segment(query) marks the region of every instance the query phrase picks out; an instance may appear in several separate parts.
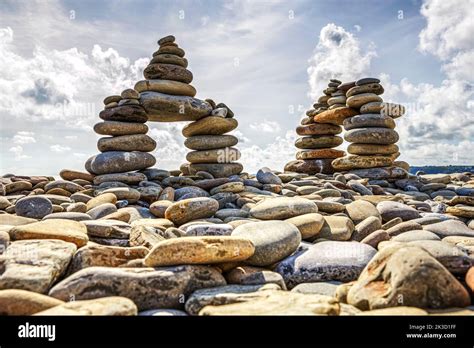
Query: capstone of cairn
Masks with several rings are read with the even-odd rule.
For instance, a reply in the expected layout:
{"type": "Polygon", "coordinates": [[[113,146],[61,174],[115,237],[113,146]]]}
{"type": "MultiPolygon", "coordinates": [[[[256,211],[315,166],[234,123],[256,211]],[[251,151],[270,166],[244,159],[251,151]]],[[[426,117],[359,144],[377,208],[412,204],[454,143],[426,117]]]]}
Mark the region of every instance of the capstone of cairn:
{"type": "Polygon", "coordinates": [[[359,174],[375,168],[383,168],[387,173],[387,179],[398,179],[407,175],[405,171],[408,170],[408,164],[404,162],[395,162],[396,158],[400,155],[398,146],[396,144],[400,137],[395,130],[396,125],[394,119],[403,115],[406,109],[401,105],[383,102],[381,95],[385,91],[377,78],[364,78],[357,81],[346,93],[346,106],[356,110],[358,114],[345,118],[343,124],[345,130],[344,139],[350,143],[347,150],[350,155],[336,159],[332,163],[334,169],[342,171],[351,171],[356,170],[359,174]]]}
{"type": "Polygon", "coordinates": [[[335,79],[331,79],[327,88],[323,91],[324,95],[320,96],[312,108],[306,112],[306,116],[301,120],[301,124],[296,128],[296,132],[300,137],[296,140],[295,145],[299,150],[296,155],[296,161],[289,162],[285,167],[285,171],[290,171],[311,174],[321,173],[330,174],[334,172],[331,162],[335,159],[344,156],[345,152],[334,148],[342,144],[343,140],[338,134],[342,132],[341,126],[333,119],[319,118],[319,115],[324,114],[332,110],[345,107],[346,98],[345,91],[340,89],[341,81],[335,79]]]}

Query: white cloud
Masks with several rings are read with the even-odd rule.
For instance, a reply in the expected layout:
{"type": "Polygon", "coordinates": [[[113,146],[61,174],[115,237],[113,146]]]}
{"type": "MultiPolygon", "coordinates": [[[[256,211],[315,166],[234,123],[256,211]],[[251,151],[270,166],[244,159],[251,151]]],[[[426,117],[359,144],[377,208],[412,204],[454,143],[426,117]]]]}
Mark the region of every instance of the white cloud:
{"type": "Polygon", "coordinates": [[[375,48],[371,46],[364,49],[361,46],[359,41],[354,35],[343,28],[332,23],[329,23],[321,29],[318,43],[314,53],[309,62],[310,65],[308,69],[310,89],[309,93],[312,99],[316,99],[322,94],[322,90],[326,87],[329,79],[336,78],[345,81],[349,81],[364,75],[369,75],[371,61],[376,55],[375,48]]]}
{"type": "Polygon", "coordinates": [[[18,161],[30,158],[30,156],[24,154],[23,152],[24,150],[22,146],[21,145],[17,145],[17,146],[12,147],[8,150],[13,153],[15,157],[15,160],[18,161]]]}
{"type": "Polygon", "coordinates": [[[474,6],[474,0],[465,0],[454,3],[443,0],[425,0],[421,8],[421,14],[427,19],[427,25],[421,32],[419,36],[420,38],[419,46],[422,51],[431,53],[444,60],[451,58],[452,55],[464,50],[473,50],[472,34],[474,30],[473,10],[474,6]]]}
{"type": "Polygon", "coordinates": [[[53,152],[59,153],[63,153],[66,152],[71,151],[71,148],[68,146],[64,146],[59,144],[55,144],[50,146],[50,150],[53,152]]]}
{"type": "Polygon", "coordinates": [[[18,144],[22,145],[32,143],[36,143],[36,140],[34,136],[34,132],[23,131],[19,131],[14,135],[12,140],[14,144],[18,144]]]}
{"type": "Polygon", "coordinates": [[[249,127],[254,130],[267,133],[278,133],[281,129],[281,127],[277,122],[271,121],[265,119],[261,122],[255,122],[250,124],[249,127]]]}
{"type": "Polygon", "coordinates": [[[354,25],[355,30],[358,32],[360,32],[362,29],[363,28],[359,25],[354,25]]]}

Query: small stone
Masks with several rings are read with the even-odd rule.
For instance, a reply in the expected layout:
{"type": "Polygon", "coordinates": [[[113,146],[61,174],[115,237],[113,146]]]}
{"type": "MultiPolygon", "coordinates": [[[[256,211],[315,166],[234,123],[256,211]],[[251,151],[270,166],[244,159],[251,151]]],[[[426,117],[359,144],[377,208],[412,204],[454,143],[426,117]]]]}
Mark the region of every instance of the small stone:
{"type": "Polygon", "coordinates": [[[372,93],[361,93],[363,94],[358,94],[347,98],[346,105],[349,107],[357,109],[359,108],[363,105],[372,102],[382,102],[383,100],[381,97],[376,94],[372,93]]]}
{"type": "Polygon", "coordinates": [[[209,305],[203,308],[198,315],[216,315],[220,316],[225,315],[315,315],[339,315],[340,311],[340,305],[335,299],[328,296],[304,294],[281,291],[268,290],[266,291],[259,291],[254,293],[244,294],[240,296],[240,302],[231,304],[214,306],[209,305]]]}
{"type": "Polygon", "coordinates": [[[139,92],[134,89],[125,89],[121,94],[122,99],[139,99],[140,95],[139,92]]]}
{"type": "Polygon", "coordinates": [[[108,203],[115,204],[117,201],[117,196],[112,193],[103,193],[91,199],[87,202],[87,210],[90,210],[103,204],[108,203]]]}
{"type": "Polygon", "coordinates": [[[62,179],[70,181],[77,179],[80,179],[92,182],[93,178],[91,174],[68,169],[64,169],[60,171],[59,175],[60,175],[62,179]]]}
{"type": "Polygon", "coordinates": [[[100,185],[104,183],[112,183],[110,182],[121,183],[131,185],[138,185],[141,181],[145,181],[147,180],[146,176],[142,173],[135,172],[129,173],[117,173],[98,175],[94,177],[94,185],[100,185]]]}
{"type": "Polygon", "coordinates": [[[316,236],[321,230],[325,222],[324,217],[317,213],[310,213],[308,214],[304,214],[284,220],[289,223],[297,227],[301,234],[301,238],[304,239],[310,238],[316,236]]]}
{"type": "Polygon", "coordinates": [[[331,149],[325,148],[323,149],[305,150],[301,150],[297,152],[296,157],[298,160],[315,159],[328,158],[332,159],[344,156],[345,152],[341,150],[331,149]]]}
{"type": "Polygon", "coordinates": [[[183,127],[182,131],[183,137],[188,137],[200,135],[221,135],[225,133],[229,132],[238,127],[238,123],[235,119],[225,118],[214,116],[210,116],[208,117],[202,118],[183,127]]]}
{"type": "Polygon", "coordinates": [[[137,306],[130,299],[123,297],[105,297],[96,299],[67,302],[35,314],[41,316],[69,316],[74,315],[83,316],[87,315],[110,316],[132,316],[137,315],[137,306]]]}
{"type": "Polygon", "coordinates": [[[154,156],[148,153],[142,152],[133,152],[111,151],[95,155],[91,163],[91,169],[94,174],[102,174],[119,173],[144,169],[148,167],[151,167],[157,162],[154,156]]]}
{"type": "Polygon", "coordinates": [[[322,228],[317,237],[329,240],[342,241],[346,241],[350,239],[354,230],[354,224],[351,219],[344,216],[324,216],[325,223],[324,223],[322,228]]]}
{"type": "Polygon", "coordinates": [[[465,205],[457,204],[459,205],[447,207],[446,212],[447,213],[456,216],[466,218],[474,218],[474,207],[465,205]]]}
{"type": "Polygon", "coordinates": [[[169,239],[156,244],[147,256],[145,257],[144,264],[151,267],[177,265],[182,264],[208,264],[228,262],[242,261],[247,259],[253,255],[255,249],[251,241],[244,238],[225,236],[206,236],[204,237],[192,237],[169,239]]]}
{"type": "Polygon", "coordinates": [[[364,239],[372,233],[382,228],[381,219],[379,216],[378,211],[376,216],[369,216],[364,219],[357,224],[352,235],[352,240],[358,241],[362,241],[364,239]]]}
{"type": "Polygon", "coordinates": [[[395,129],[395,123],[391,117],[377,114],[362,114],[356,116],[345,119],[343,123],[345,130],[350,130],[360,128],[373,128],[371,127],[395,129]]]}
{"type": "Polygon", "coordinates": [[[263,222],[250,222],[236,227],[232,233],[232,236],[249,239],[255,245],[255,251],[253,255],[245,263],[256,266],[265,266],[270,265],[286,257],[295,251],[301,241],[301,235],[298,229],[293,225],[284,221],[265,221],[263,222]]]}
{"type": "Polygon", "coordinates": [[[346,205],[346,210],[348,215],[356,225],[371,216],[381,219],[379,212],[373,204],[363,200],[358,200],[346,205]]]}
{"type": "Polygon", "coordinates": [[[207,218],[213,216],[219,208],[219,205],[217,201],[211,198],[203,197],[198,198],[193,198],[182,200],[178,202],[174,203],[166,209],[165,213],[165,217],[173,222],[177,225],[181,225],[189,221],[203,218],[207,218]]]}
{"type": "Polygon", "coordinates": [[[346,242],[324,241],[311,246],[305,252],[296,253],[280,262],[275,270],[283,276],[288,287],[292,288],[301,283],[315,282],[336,280],[337,281],[348,282],[356,279],[377,251],[368,245],[355,242],[346,242]]]}
{"type": "Polygon", "coordinates": [[[196,225],[192,225],[187,228],[185,232],[187,236],[228,236],[232,234],[233,228],[230,224],[197,224],[196,225]]]}
{"type": "Polygon", "coordinates": [[[65,303],[63,301],[41,294],[35,292],[17,289],[8,289],[6,290],[0,290],[0,315],[15,316],[28,316],[65,303]]]}
{"type": "MultiPolygon", "coordinates": [[[[158,54],[154,55],[149,64],[161,63],[168,64],[172,64],[181,66],[185,68],[188,66],[188,60],[185,58],[177,55],[165,53],[160,53],[162,54],[158,54]]],[[[135,85],[134,89],[139,90],[136,85],[135,85]]],[[[153,81],[157,81],[159,80],[155,80],[153,81]]]]}
{"type": "Polygon", "coordinates": [[[383,145],[375,144],[367,144],[351,143],[347,149],[348,153],[356,155],[389,155],[394,154],[399,152],[398,146],[394,144],[383,145]]]}
{"type": "Polygon", "coordinates": [[[360,241],[361,243],[369,245],[373,247],[374,248],[378,248],[379,243],[390,240],[390,235],[384,230],[378,230],[371,233],[360,241]]]}
{"type": "Polygon", "coordinates": [[[157,41],[158,45],[163,45],[167,43],[171,43],[175,42],[175,37],[173,35],[169,35],[161,38],[157,41]]]}
{"type": "Polygon", "coordinates": [[[111,103],[118,102],[122,99],[122,97],[118,95],[107,96],[103,101],[104,105],[107,105],[111,103]]]}
{"type": "Polygon", "coordinates": [[[233,146],[237,144],[239,140],[235,136],[231,135],[199,135],[186,138],[184,145],[188,148],[194,150],[202,150],[219,149],[233,146]]]}
{"type": "Polygon", "coordinates": [[[399,242],[408,242],[420,240],[435,240],[439,241],[440,239],[437,235],[431,232],[422,230],[413,230],[405,232],[404,232],[397,235],[391,239],[392,241],[399,242]]]}
{"type": "Polygon", "coordinates": [[[311,149],[328,148],[337,147],[343,143],[343,138],[336,136],[307,136],[298,138],[295,142],[295,147],[302,149],[311,149]]]}
{"type": "Polygon", "coordinates": [[[231,148],[226,148],[207,150],[197,151],[193,151],[189,152],[186,156],[186,160],[192,163],[230,163],[239,160],[241,156],[240,152],[238,149],[230,147],[231,148]]]}
{"type": "Polygon", "coordinates": [[[323,124],[327,123],[335,125],[342,125],[344,120],[346,118],[358,115],[357,110],[347,107],[341,107],[333,109],[324,111],[314,117],[314,122],[323,124]]]}
{"type": "Polygon", "coordinates": [[[423,230],[426,230],[434,233],[441,238],[452,236],[474,237],[474,231],[467,226],[463,222],[454,220],[448,220],[440,222],[423,226],[423,230]]]}
{"type": "Polygon", "coordinates": [[[61,240],[47,239],[45,240],[36,239],[32,240],[26,240],[16,241],[10,244],[5,252],[2,256],[4,259],[2,263],[2,272],[0,275],[0,289],[20,289],[27,290],[39,293],[46,293],[51,286],[65,271],[76,249],[76,245],[61,240]]]}
{"type": "Polygon", "coordinates": [[[397,202],[384,201],[377,204],[377,209],[382,217],[383,222],[386,222],[395,218],[399,217],[404,221],[420,218],[419,212],[413,208],[407,205],[397,202]]]}
{"type": "Polygon", "coordinates": [[[366,77],[368,78],[363,78],[358,80],[355,82],[356,86],[361,86],[367,84],[380,83],[380,80],[376,78],[366,77]]]}
{"type": "Polygon", "coordinates": [[[142,106],[134,105],[124,105],[113,108],[106,109],[100,112],[99,115],[100,118],[106,121],[110,121],[131,122],[143,123],[147,122],[148,118],[146,111],[144,110],[142,106]]]}
{"type": "Polygon", "coordinates": [[[303,283],[299,284],[292,289],[291,292],[295,292],[299,293],[308,294],[324,295],[326,296],[335,297],[336,289],[341,283],[337,281],[326,281],[328,282],[307,283],[303,283]]]}
{"type": "Polygon", "coordinates": [[[364,93],[373,93],[378,95],[383,94],[384,90],[384,88],[378,83],[365,83],[362,85],[358,85],[354,87],[353,87],[346,92],[346,97],[348,98],[352,96],[364,93]]]}
{"type": "MultiPolygon", "coordinates": [[[[60,212],[54,212],[51,214],[47,215],[42,219],[43,221],[54,220],[64,220],[80,222],[81,221],[91,220],[92,219],[90,215],[84,213],[76,212],[62,212],[62,208],[63,207],[59,207],[61,210],[60,212]]],[[[53,207],[54,209],[54,204],[53,207]]]]}
{"type": "Polygon", "coordinates": [[[297,134],[302,136],[315,135],[334,135],[338,134],[342,132],[342,128],[341,127],[337,125],[330,124],[310,123],[312,124],[298,126],[296,129],[297,134]]]}
{"type": "MultiPolygon", "coordinates": [[[[103,122],[100,122],[94,125],[94,132],[103,135],[120,136],[124,135],[145,134],[148,132],[148,126],[143,123],[124,122],[116,121],[107,121],[103,122]]],[[[69,180],[69,179],[63,178],[69,180]]]]}
{"type": "Polygon", "coordinates": [[[384,145],[396,143],[399,139],[398,133],[394,130],[387,128],[383,128],[374,127],[370,128],[362,128],[352,129],[348,131],[344,134],[344,139],[348,142],[354,143],[375,144],[384,145]]]}
{"type": "Polygon", "coordinates": [[[190,71],[183,67],[178,65],[158,63],[150,64],[144,69],[143,73],[145,78],[149,80],[154,79],[160,79],[167,80],[176,81],[184,83],[191,83],[193,79],[193,75],[190,71]]]}
{"type": "Polygon", "coordinates": [[[53,213],[53,208],[52,204],[50,200],[44,197],[40,196],[29,196],[20,199],[16,201],[15,206],[15,212],[18,216],[22,216],[36,219],[40,219],[49,214],[53,213]]]}
{"type": "Polygon", "coordinates": [[[280,197],[276,198],[272,198],[266,199],[260,202],[254,207],[250,209],[250,215],[258,219],[265,220],[278,220],[287,219],[296,216],[311,213],[317,213],[318,209],[316,204],[308,199],[296,197],[280,197]]]}
{"type": "Polygon", "coordinates": [[[117,212],[117,208],[116,208],[115,204],[109,203],[104,203],[88,211],[87,214],[93,219],[99,219],[104,217],[110,214],[117,212]]]}
{"type": "Polygon", "coordinates": [[[265,184],[270,184],[281,185],[282,183],[281,179],[276,175],[268,168],[266,167],[262,167],[264,168],[259,169],[256,175],[256,178],[260,183],[265,184]]]}
{"type": "Polygon", "coordinates": [[[432,308],[465,307],[470,304],[469,294],[463,286],[437,261],[428,253],[419,247],[411,246],[385,248],[377,253],[364,270],[355,284],[350,288],[347,299],[349,303],[363,310],[391,307],[398,306],[401,297],[405,306],[412,306],[432,308]],[[429,293],[425,289],[430,289],[429,293]]]}
{"type": "MultiPolygon", "coordinates": [[[[332,161],[332,165],[335,169],[340,170],[365,169],[390,166],[393,161],[391,157],[387,156],[367,156],[351,155],[346,156],[338,158],[332,161]]],[[[406,175],[406,173],[403,174],[406,175]]]]}
{"type": "Polygon", "coordinates": [[[154,268],[143,267],[135,268],[91,267],[78,271],[54,286],[50,292],[50,296],[60,299],[67,300],[72,296],[77,300],[81,300],[111,296],[122,296],[131,299],[137,306],[139,310],[162,308],[182,308],[182,297],[186,297],[196,290],[202,288],[208,288],[225,285],[225,279],[215,268],[203,266],[188,265],[174,267],[154,268]]]}
{"type": "Polygon", "coordinates": [[[140,102],[144,108],[148,116],[150,121],[170,122],[173,121],[194,121],[204,117],[210,115],[212,109],[209,103],[192,97],[184,96],[177,96],[151,91],[145,91],[141,93],[140,102]]]}
{"type": "Polygon", "coordinates": [[[290,172],[305,173],[311,175],[318,173],[334,173],[334,169],[331,164],[333,160],[332,158],[330,159],[319,159],[301,160],[291,161],[285,165],[284,170],[290,172]]]}
{"type": "Polygon", "coordinates": [[[149,152],[153,151],[156,147],[156,142],[152,138],[145,134],[136,134],[132,135],[125,135],[110,137],[99,138],[97,145],[98,149],[102,152],[111,151],[136,151],[149,152]]]}

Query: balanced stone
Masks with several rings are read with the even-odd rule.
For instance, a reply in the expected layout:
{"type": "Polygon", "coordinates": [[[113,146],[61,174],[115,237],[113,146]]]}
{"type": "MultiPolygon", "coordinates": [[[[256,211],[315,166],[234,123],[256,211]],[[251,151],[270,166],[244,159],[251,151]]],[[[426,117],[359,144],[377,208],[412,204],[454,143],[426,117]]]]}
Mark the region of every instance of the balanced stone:
{"type": "Polygon", "coordinates": [[[145,134],[148,132],[148,125],[141,123],[123,122],[117,121],[104,121],[106,122],[101,122],[94,125],[94,130],[97,134],[106,135],[118,136],[122,135],[145,134]]]}
{"type": "Polygon", "coordinates": [[[182,49],[181,48],[170,45],[165,45],[167,46],[162,46],[152,55],[154,56],[162,54],[169,54],[176,55],[180,57],[184,57],[185,53],[186,52],[182,49]]]}
{"type": "Polygon", "coordinates": [[[333,173],[334,171],[332,164],[333,159],[320,159],[298,160],[291,161],[286,164],[284,169],[285,171],[302,173],[306,173],[312,175],[318,173],[333,173]]]}
{"type": "Polygon", "coordinates": [[[177,121],[194,121],[209,115],[212,110],[211,105],[207,102],[188,96],[177,96],[151,91],[141,92],[140,103],[143,107],[148,115],[150,121],[168,122],[177,121]]]}
{"type": "Polygon", "coordinates": [[[111,151],[94,156],[90,164],[91,171],[95,174],[103,174],[118,173],[144,169],[152,166],[157,162],[153,155],[143,152],[133,152],[111,151]]]}
{"type": "Polygon", "coordinates": [[[383,94],[384,90],[384,88],[378,83],[368,83],[359,86],[355,86],[349,89],[346,93],[346,97],[348,98],[355,95],[359,94],[368,93],[373,93],[378,95],[383,94]]]}
{"type": "Polygon", "coordinates": [[[383,145],[396,143],[399,139],[398,133],[394,130],[387,128],[383,128],[375,127],[373,128],[362,128],[352,129],[348,131],[344,134],[344,139],[349,142],[353,143],[376,144],[381,144],[383,145]]]}
{"type": "Polygon", "coordinates": [[[199,135],[193,136],[186,138],[184,145],[188,148],[194,150],[202,150],[217,149],[234,146],[238,143],[238,139],[232,135],[199,135]]]}
{"type": "Polygon", "coordinates": [[[284,258],[294,252],[298,247],[301,241],[301,235],[299,231],[293,224],[283,221],[265,221],[261,222],[252,222],[241,225],[234,229],[231,236],[243,238],[250,240],[255,247],[254,255],[244,261],[249,264],[256,266],[265,266],[270,265],[284,258]]]}
{"type": "Polygon", "coordinates": [[[345,130],[349,130],[357,128],[372,127],[388,128],[393,129],[395,128],[395,123],[392,117],[376,114],[362,114],[349,118],[345,119],[343,123],[345,130]]]}
{"type": "Polygon", "coordinates": [[[147,114],[143,108],[144,107],[133,105],[123,105],[125,106],[120,106],[112,108],[106,109],[100,112],[99,117],[106,121],[111,121],[132,122],[143,123],[147,122],[148,118],[147,114]]]}
{"type": "Polygon", "coordinates": [[[347,107],[341,107],[333,109],[324,111],[314,116],[314,122],[323,124],[327,123],[335,125],[342,125],[345,118],[354,116],[358,114],[357,110],[347,107]]]}
{"type": "Polygon", "coordinates": [[[181,57],[177,55],[162,53],[164,54],[160,54],[156,55],[151,59],[150,64],[160,63],[177,65],[181,66],[185,68],[188,66],[188,62],[186,58],[181,57]]]}
{"type": "Polygon", "coordinates": [[[189,167],[191,174],[195,174],[200,171],[203,171],[211,174],[216,178],[222,178],[227,177],[238,174],[242,172],[243,168],[242,164],[238,163],[191,163],[189,167]]]}
{"type": "Polygon", "coordinates": [[[370,260],[378,252],[368,245],[355,242],[324,241],[310,246],[306,251],[298,252],[279,263],[275,270],[282,275],[288,287],[292,288],[301,283],[328,281],[335,280],[345,282],[351,281],[356,279],[370,260]]]}
{"type": "Polygon", "coordinates": [[[153,151],[156,147],[156,142],[152,138],[145,134],[136,134],[132,135],[124,135],[112,137],[108,137],[100,138],[97,144],[99,151],[103,152],[112,151],[136,151],[149,152],[153,151]]]}
{"type": "Polygon", "coordinates": [[[297,148],[304,149],[332,148],[335,147],[343,143],[343,139],[338,136],[306,136],[298,138],[295,142],[295,145],[297,148]]]}
{"type": "Polygon", "coordinates": [[[254,254],[255,247],[249,239],[227,236],[204,236],[202,237],[192,237],[169,239],[156,244],[144,260],[144,264],[151,267],[177,265],[184,264],[207,264],[242,261],[247,259],[254,254]]]}
{"type": "Polygon", "coordinates": [[[195,151],[189,152],[186,156],[186,160],[192,163],[229,163],[235,161],[239,159],[241,155],[239,150],[231,147],[226,147],[228,148],[212,149],[199,151],[195,151]]]}
{"type": "Polygon", "coordinates": [[[375,144],[369,144],[351,143],[347,149],[348,153],[356,155],[389,155],[394,154],[399,152],[398,146],[394,144],[383,145],[375,144]]]}
{"type": "Polygon", "coordinates": [[[342,132],[342,128],[340,126],[331,124],[315,123],[310,123],[312,124],[298,126],[296,129],[297,134],[302,136],[307,135],[333,135],[338,134],[342,132]]]}
{"type": "Polygon", "coordinates": [[[390,166],[393,161],[391,157],[385,156],[367,156],[349,155],[349,156],[338,158],[332,161],[332,165],[335,169],[340,170],[345,170],[370,168],[379,167],[390,166]]]}
{"type": "Polygon", "coordinates": [[[330,158],[332,159],[344,156],[345,152],[341,150],[332,149],[328,148],[322,148],[324,149],[302,150],[297,152],[296,156],[297,160],[316,159],[330,158]]]}
{"type": "Polygon", "coordinates": [[[363,105],[367,103],[374,102],[381,102],[383,101],[381,97],[376,94],[372,93],[364,93],[355,95],[352,96],[347,98],[346,105],[349,107],[358,109],[359,108],[363,105]]]}
{"type": "Polygon", "coordinates": [[[357,86],[359,86],[367,84],[380,83],[380,80],[376,78],[366,77],[367,78],[363,78],[356,81],[355,84],[357,86]]]}
{"type": "Polygon", "coordinates": [[[186,83],[192,82],[193,76],[191,72],[185,68],[178,65],[164,64],[159,63],[157,64],[151,64],[146,67],[143,72],[146,79],[159,79],[175,81],[186,83]]]}
{"type": "Polygon", "coordinates": [[[122,296],[131,299],[137,306],[139,310],[162,308],[179,308],[183,306],[182,300],[183,296],[188,296],[197,289],[226,285],[225,280],[218,270],[211,267],[192,265],[184,265],[175,267],[153,268],[143,267],[137,268],[88,267],[73,274],[53,287],[49,293],[50,296],[67,301],[73,296],[76,300],[83,300],[113,296],[122,296]]]}
{"type": "Polygon", "coordinates": [[[238,123],[235,119],[231,118],[226,118],[215,116],[211,116],[202,118],[183,127],[182,132],[183,136],[188,137],[200,135],[221,135],[225,133],[229,132],[238,127],[238,123]]]}
{"type": "Polygon", "coordinates": [[[153,80],[146,80],[140,81],[135,84],[134,89],[140,92],[151,91],[174,95],[194,97],[196,94],[196,89],[192,86],[186,83],[170,80],[157,79],[153,80]]]}

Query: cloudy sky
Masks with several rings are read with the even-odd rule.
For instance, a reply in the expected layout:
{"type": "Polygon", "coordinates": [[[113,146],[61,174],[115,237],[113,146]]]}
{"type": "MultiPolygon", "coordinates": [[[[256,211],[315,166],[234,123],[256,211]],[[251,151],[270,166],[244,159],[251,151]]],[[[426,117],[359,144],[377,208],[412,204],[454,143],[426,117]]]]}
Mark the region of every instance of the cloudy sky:
{"type": "MultiPolygon", "coordinates": [[[[239,123],[237,135],[245,169],[251,172],[264,165],[280,170],[295,154],[295,128],[304,112],[321,93],[329,78],[335,77],[347,81],[366,76],[380,77],[385,88],[384,100],[406,104],[408,113],[397,121],[397,129],[400,134],[401,159],[415,165],[474,164],[474,85],[474,1],[437,0],[285,1],[140,0],[130,1],[60,0],[42,1],[0,0],[0,174],[55,175],[63,168],[82,169],[86,159],[97,152],[96,143],[99,137],[92,132],[105,96],[118,93],[143,78],[142,71],[157,48],[156,39],[174,33],[180,46],[185,49],[198,99],[210,98],[227,104],[234,112],[239,123]]],[[[186,151],[181,134],[182,123],[150,123],[150,134],[159,144],[154,153],[159,168],[174,169],[184,162],[186,151]]]]}

